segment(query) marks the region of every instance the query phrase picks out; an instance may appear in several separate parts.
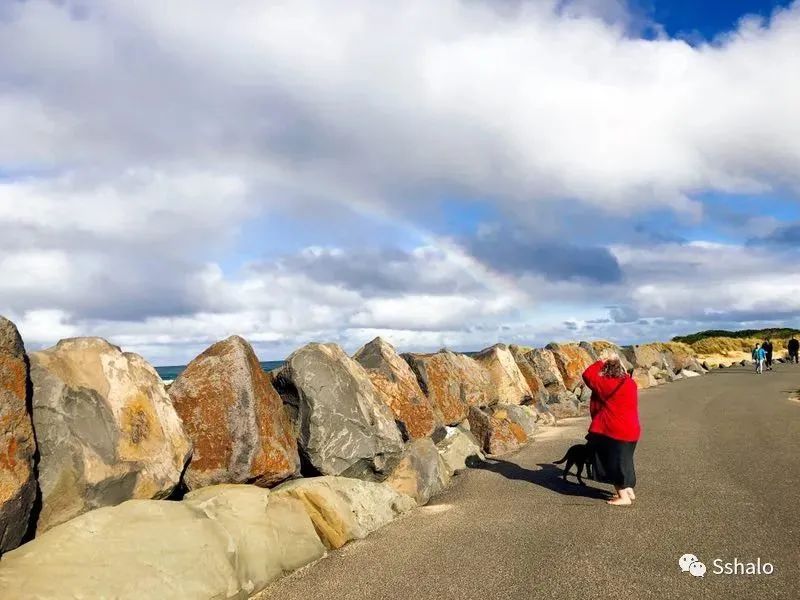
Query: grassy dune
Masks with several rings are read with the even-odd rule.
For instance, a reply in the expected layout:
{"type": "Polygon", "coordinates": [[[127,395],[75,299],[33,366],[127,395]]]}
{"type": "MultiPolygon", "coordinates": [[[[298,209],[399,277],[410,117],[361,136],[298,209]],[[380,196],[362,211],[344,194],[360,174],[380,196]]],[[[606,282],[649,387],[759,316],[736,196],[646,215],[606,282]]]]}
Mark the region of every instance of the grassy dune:
{"type": "Polygon", "coordinates": [[[717,330],[710,330],[672,338],[672,342],[679,342],[693,345],[698,342],[708,339],[740,339],[750,341],[762,341],[766,339],[774,340],[787,340],[794,335],[800,335],[800,330],[788,328],[769,328],[758,330],[741,330],[737,331],[717,330]]]}
{"type": "MultiPolygon", "coordinates": [[[[764,341],[764,338],[737,338],[713,337],[694,342],[691,346],[697,354],[721,354],[743,352],[751,352],[755,345],[764,341]]],[[[786,339],[772,339],[775,353],[782,352],[786,349],[786,339]]]]}

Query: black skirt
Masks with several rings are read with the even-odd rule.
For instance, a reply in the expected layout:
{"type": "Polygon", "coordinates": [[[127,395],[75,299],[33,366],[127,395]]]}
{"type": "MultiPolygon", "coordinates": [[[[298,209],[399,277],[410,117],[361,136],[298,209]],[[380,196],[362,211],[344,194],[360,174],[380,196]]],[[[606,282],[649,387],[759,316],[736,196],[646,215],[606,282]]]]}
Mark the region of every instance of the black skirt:
{"type": "Polygon", "coordinates": [[[637,442],[628,442],[616,440],[604,435],[590,432],[586,437],[592,456],[592,465],[594,469],[594,479],[599,482],[608,483],[621,488],[633,488],[636,484],[636,478],[633,457],[637,442]]]}

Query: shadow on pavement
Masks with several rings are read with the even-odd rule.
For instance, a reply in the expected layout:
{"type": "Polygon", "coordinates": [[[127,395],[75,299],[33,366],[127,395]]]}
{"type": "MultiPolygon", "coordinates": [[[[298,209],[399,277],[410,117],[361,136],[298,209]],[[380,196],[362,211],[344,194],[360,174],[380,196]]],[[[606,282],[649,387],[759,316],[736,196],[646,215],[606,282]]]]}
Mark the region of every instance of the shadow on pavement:
{"type": "MultiPolygon", "coordinates": [[[[497,473],[508,479],[524,481],[540,486],[563,495],[584,497],[605,500],[611,498],[612,494],[608,491],[588,486],[582,486],[571,481],[563,481],[562,476],[562,469],[550,463],[540,463],[536,465],[541,469],[533,470],[522,467],[512,462],[496,459],[491,459],[484,461],[477,460],[468,467],[475,469],[481,469],[497,473]]],[[[574,481],[574,474],[569,477],[574,481]]]]}

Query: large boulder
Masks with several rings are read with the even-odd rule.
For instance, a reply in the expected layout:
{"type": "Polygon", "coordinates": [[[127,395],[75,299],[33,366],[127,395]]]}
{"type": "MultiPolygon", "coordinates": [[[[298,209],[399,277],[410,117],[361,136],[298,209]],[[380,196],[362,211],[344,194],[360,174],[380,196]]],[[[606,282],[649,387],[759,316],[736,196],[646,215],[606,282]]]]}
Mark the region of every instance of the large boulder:
{"type": "Polygon", "coordinates": [[[471,407],[469,411],[469,422],[471,431],[479,442],[483,451],[490,455],[499,456],[513,452],[524,446],[528,441],[528,437],[522,427],[510,419],[505,409],[496,409],[492,407],[485,409],[481,409],[477,407],[471,407]]]}
{"type": "MultiPolygon", "coordinates": [[[[541,381],[544,388],[543,406],[536,405],[540,415],[551,415],[554,419],[577,417],[588,413],[588,405],[581,403],[579,398],[574,394],[572,389],[567,389],[559,364],[564,358],[557,359],[555,351],[548,349],[532,349],[519,355],[518,364],[527,363],[526,369],[530,369],[533,375],[541,381]]],[[[573,389],[578,389],[577,382],[573,389]]],[[[541,419],[547,422],[546,418],[541,419]]]]}
{"type": "Polygon", "coordinates": [[[140,355],[127,353],[99,338],[77,338],[60,341],[55,347],[30,354],[33,395],[33,422],[39,449],[38,479],[42,497],[42,505],[37,524],[37,534],[95,508],[114,505],[133,498],[165,498],[175,488],[191,451],[191,444],[158,374],[140,355]]]}
{"type": "Polygon", "coordinates": [[[644,344],[642,345],[634,345],[624,349],[625,356],[635,368],[648,368],[653,367],[664,368],[664,353],[662,347],[658,344],[644,344]]]}
{"type": "Polygon", "coordinates": [[[552,352],[566,389],[572,391],[583,384],[582,375],[585,369],[593,363],[592,359],[586,350],[575,344],[561,344],[551,343],[546,348],[552,352]]]}
{"type": "Polygon", "coordinates": [[[554,389],[567,389],[557,362],[554,352],[548,349],[532,349],[525,355],[548,392],[554,389]]]}
{"type": "Polygon", "coordinates": [[[580,348],[584,350],[589,356],[593,362],[597,361],[600,358],[596,351],[594,347],[591,342],[585,341],[581,341],[579,344],[580,348]]]}
{"type": "Polygon", "coordinates": [[[533,441],[533,437],[537,429],[537,423],[540,419],[538,413],[533,407],[525,405],[520,406],[516,405],[499,404],[492,407],[493,415],[497,417],[499,415],[520,426],[527,436],[529,441],[533,441]]]}
{"type": "Polygon", "coordinates": [[[556,418],[552,413],[547,406],[550,395],[548,390],[542,381],[535,366],[529,358],[530,349],[513,345],[509,347],[519,370],[526,382],[531,393],[531,400],[529,404],[535,407],[537,414],[537,420],[545,424],[555,424],[556,418]]]}
{"type": "Polygon", "coordinates": [[[402,355],[414,372],[423,390],[431,400],[443,424],[448,425],[455,425],[466,418],[470,406],[486,406],[493,402],[492,386],[488,373],[478,362],[467,356],[443,350],[434,354],[406,354],[402,355]]]}
{"type": "Polygon", "coordinates": [[[632,377],[636,383],[639,389],[645,389],[657,386],[658,382],[653,375],[649,368],[638,367],[633,370],[632,377]]]}
{"type": "Polygon", "coordinates": [[[650,367],[649,371],[658,383],[667,383],[672,382],[678,379],[678,377],[672,368],[665,363],[665,367],[661,368],[654,366],[650,367]]]}
{"type": "Polygon", "coordinates": [[[469,460],[475,458],[483,460],[484,456],[479,443],[471,432],[464,424],[453,427],[448,427],[446,437],[437,444],[437,448],[450,473],[454,473],[467,468],[469,460]]]}
{"type": "Polygon", "coordinates": [[[222,483],[251,483],[261,486],[273,485],[299,472],[300,464],[296,441],[291,424],[280,397],[273,387],[269,377],[262,368],[250,344],[237,335],[214,344],[193,360],[170,387],[169,394],[195,449],[183,479],[190,490],[222,483]]]}
{"type": "Polygon", "coordinates": [[[288,357],[278,380],[283,385],[292,385],[299,403],[298,417],[300,433],[299,442],[302,453],[315,471],[324,475],[352,475],[365,478],[385,478],[399,460],[404,447],[402,437],[391,411],[379,397],[365,369],[345,353],[338,345],[311,343],[296,351],[288,357]]]}
{"type": "Polygon", "coordinates": [[[533,402],[533,395],[509,348],[503,344],[497,344],[478,353],[474,358],[479,363],[485,368],[491,381],[493,396],[498,403],[518,405],[533,402]]]}
{"type": "Polygon", "coordinates": [[[598,360],[608,360],[614,358],[618,358],[627,372],[631,373],[635,366],[629,361],[625,351],[622,347],[616,345],[610,342],[604,341],[595,341],[590,344],[597,356],[598,360]]]}
{"type": "Polygon", "coordinates": [[[357,351],[353,358],[365,368],[379,398],[389,407],[409,440],[423,438],[432,434],[438,423],[432,404],[420,387],[416,377],[407,363],[400,357],[389,343],[379,337],[367,344],[357,351]]]}
{"type": "Polygon", "coordinates": [[[428,438],[411,441],[406,448],[403,458],[386,481],[388,485],[400,493],[412,497],[420,507],[425,504],[434,496],[446,488],[450,481],[452,472],[444,461],[432,440],[428,438]]]}
{"type": "Polygon", "coordinates": [[[525,380],[531,395],[532,400],[531,404],[537,405],[546,401],[548,393],[544,384],[535,367],[529,357],[531,350],[523,347],[512,345],[509,349],[521,374],[525,380]]]}
{"type": "Polygon", "coordinates": [[[118,506],[98,509],[58,526],[4,557],[0,569],[0,587],[4,597],[19,600],[72,600],[79,598],[206,600],[214,598],[246,599],[280,576],[313,562],[325,555],[325,550],[302,503],[292,498],[272,496],[267,490],[252,486],[215,486],[192,493],[182,502],[132,500],[118,506]]]}
{"type": "Polygon", "coordinates": [[[578,417],[583,415],[588,414],[588,403],[582,403],[580,398],[573,393],[562,389],[553,389],[550,394],[547,401],[547,409],[558,419],[578,417]]]}
{"type": "Polygon", "coordinates": [[[363,538],[416,506],[415,502],[411,497],[398,492],[385,483],[368,482],[350,478],[326,476],[293,480],[280,485],[273,490],[273,497],[288,497],[300,500],[311,519],[320,538],[328,548],[333,549],[341,547],[350,540],[363,538]]]}
{"type": "Polygon", "coordinates": [[[30,515],[36,494],[36,483],[34,475],[34,458],[36,447],[28,406],[29,398],[28,381],[29,375],[28,362],[23,342],[15,325],[4,317],[0,317],[0,555],[18,546],[27,529],[30,515]]]}
{"type": "Polygon", "coordinates": [[[698,359],[693,349],[688,344],[671,342],[664,345],[667,352],[669,352],[673,367],[676,372],[686,371],[690,371],[700,375],[705,374],[706,370],[698,359]]]}

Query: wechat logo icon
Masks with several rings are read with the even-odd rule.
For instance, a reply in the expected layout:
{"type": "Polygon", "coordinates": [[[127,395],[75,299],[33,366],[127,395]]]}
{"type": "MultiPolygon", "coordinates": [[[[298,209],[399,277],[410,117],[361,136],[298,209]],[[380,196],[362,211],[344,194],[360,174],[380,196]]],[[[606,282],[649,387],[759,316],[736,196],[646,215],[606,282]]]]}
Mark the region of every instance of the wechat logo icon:
{"type": "Polygon", "coordinates": [[[705,565],[695,555],[687,553],[681,556],[678,561],[681,571],[690,573],[693,577],[704,577],[707,570],[705,565]]]}

